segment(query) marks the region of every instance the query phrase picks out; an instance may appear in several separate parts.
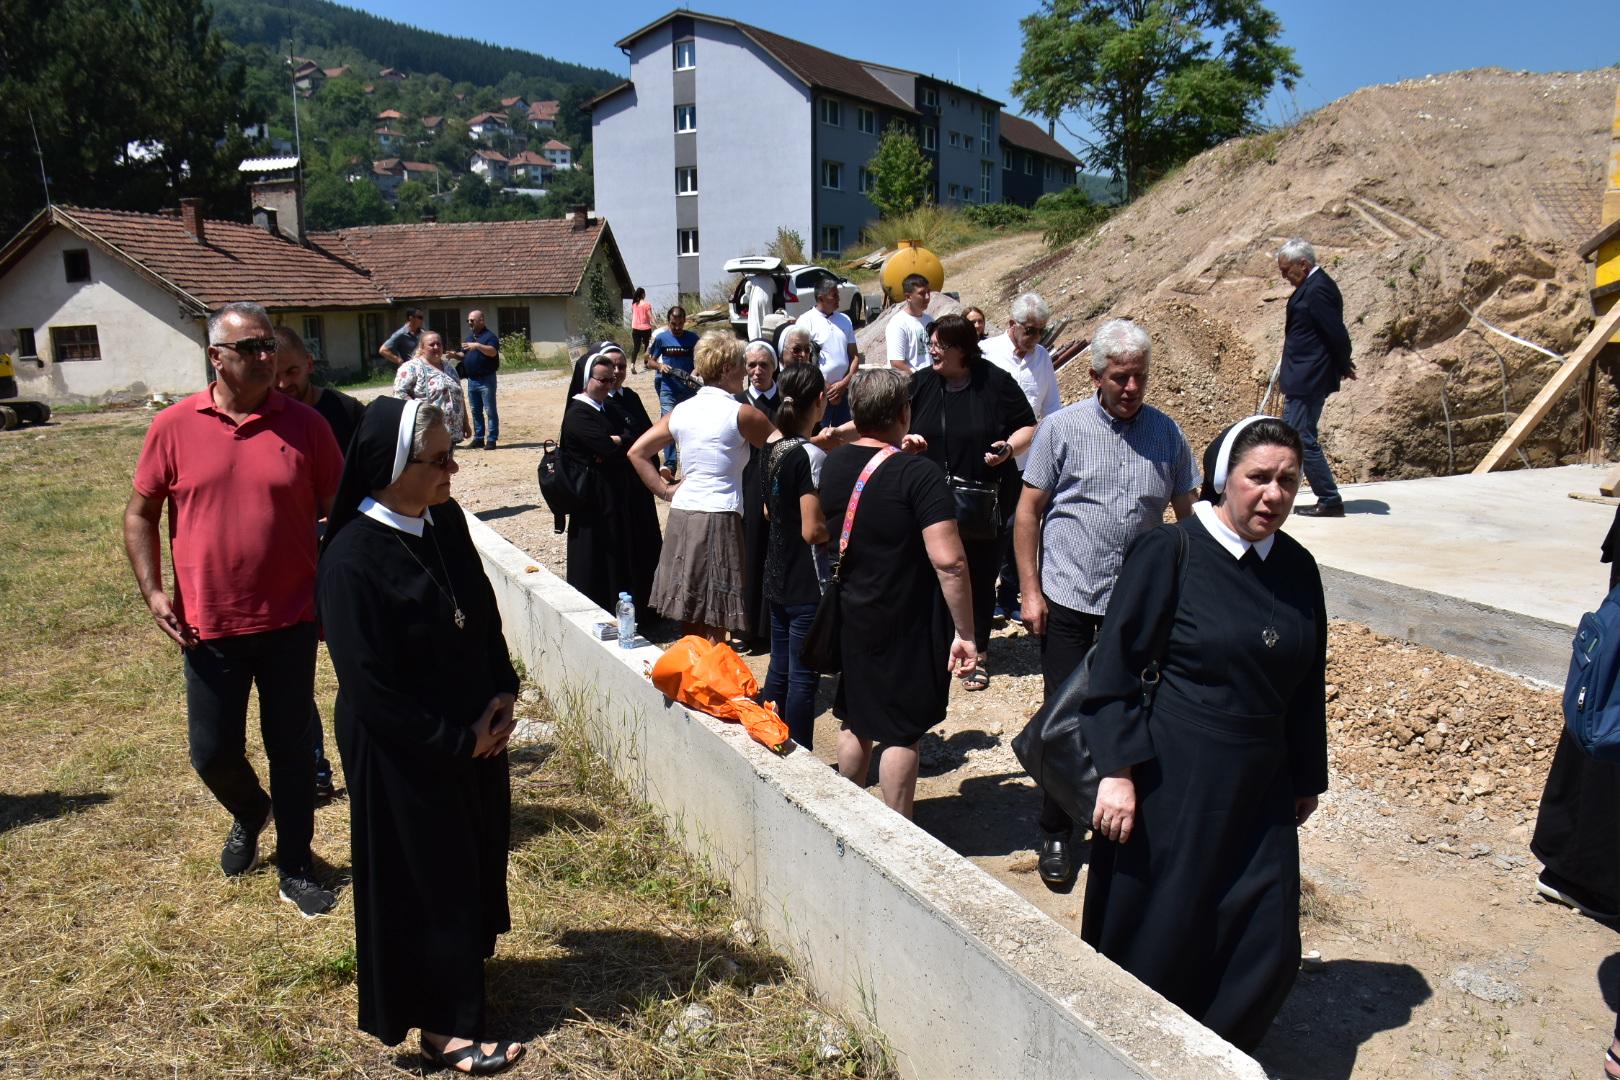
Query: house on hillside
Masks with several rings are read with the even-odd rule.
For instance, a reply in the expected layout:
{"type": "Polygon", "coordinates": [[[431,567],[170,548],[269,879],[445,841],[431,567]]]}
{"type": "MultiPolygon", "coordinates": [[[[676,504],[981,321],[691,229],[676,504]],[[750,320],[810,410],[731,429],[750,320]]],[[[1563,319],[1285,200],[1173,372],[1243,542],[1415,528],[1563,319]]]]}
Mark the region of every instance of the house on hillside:
{"type": "Polygon", "coordinates": [[[403,115],[397,110],[393,109],[388,109],[376,114],[374,121],[380,124],[388,125],[395,121],[400,121],[404,119],[403,115]]]}
{"type": "Polygon", "coordinates": [[[299,90],[311,93],[324,83],[326,76],[325,71],[315,62],[306,58],[293,57],[291,61],[293,65],[292,78],[293,85],[299,90]]]}
{"type": "Polygon", "coordinates": [[[385,67],[379,71],[378,78],[383,80],[397,82],[403,82],[408,80],[409,76],[406,72],[392,67],[385,67]]]}
{"type": "Polygon", "coordinates": [[[399,158],[392,157],[373,161],[371,168],[371,180],[385,199],[391,201],[396,197],[398,187],[404,182],[405,173],[399,158]]]}
{"type": "Polygon", "coordinates": [[[480,141],[496,136],[510,136],[511,128],[506,117],[502,113],[486,111],[471,118],[468,122],[469,137],[480,141]]]}
{"type": "Polygon", "coordinates": [[[507,159],[508,177],[512,184],[530,184],[542,187],[554,166],[550,160],[533,151],[525,151],[507,159]]]}
{"type": "Polygon", "coordinates": [[[556,139],[550,139],[542,145],[541,152],[546,160],[550,162],[557,169],[571,169],[573,166],[572,151],[568,144],[556,139]]]}
{"type": "Polygon", "coordinates": [[[1042,195],[1074,187],[1081,162],[1049,133],[1030,121],[1003,113],[1001,121],[1002,185],[1004,201],[1030,207],[1042,195]]]}
{"type": "Polygon", "coordinates": [[[404,181],[416,181],[433,187],[436,192],[440,189],[440,172],[437,165],[429,162],[401,161],[400,166],[403,172],[404,181]]]}
{"type": "Polygon", "coordinates": [[[502,109],[509,113],[517,113],[526,114],[530,106],[522,96],[502,98],[500,104],[502,109]]]}
{"type": "Polygon", "coordinates": [[[559,348],[589,326],[588,298],[597,283],[619,298],[629,298],[632,286],[607,222],[580,214],[566,220],[379,226],[303,236],[296,183],[255,186],[255,225],[205,219],[199,200],[184,200],[178,213],[145,214],[57,205],[44,209],[0,250],[0,325],[17,329],[27,363],[18,365],[19,395],[57,403],[137,400],[158,393],[181,395],[204,388],[211,376],[205,353],[207,313],[228,302],[247,299],[265,304],[275,323],[294,326],[332,374],[358,371],[372,364],[379,344],[402,322],[401,307],[422,306],[432,328],[459,342],[467,311],[481,308],[495,333],[524,332],[538,349],[559,348]]]}
{"type": "Polygon", "coordinates": [[[469,172],[488,181],[498,181],[503,183],[509,180],[509,159],[494,150],[480,149],[474,153],[469,164],[469,172]]]}
{"type": "Polygon", "coordinates": [[[351,71],[350,67],[346,65],[336,67],[323,69],[323,73],[327,79],[336,79],[347,75],[351,71]]]}
{"type": "Polygon", "coordinates": [[[404,147],[404,135],[385,126],[374,129],[374,134],[382,151],[387,154],[398,154],[404,147]]]}
{"type": "Polygon", "coordinates": [[[832,53],[738,21],[678,9],[616,42],[630,59],[630,78],[589,102],[593,135],[596,208],[614,223],[635,280],[657,283],[658,303],[699,291],[722,276],[725,260],[760,251],[782,226],[799,232],[813,255],[831,257],[857,246],[862,228],[879,215],[867,195],[872,180],[865,168],[887,126],[898,122],[914,132],[931,166],[933,197],[943,205],[1001,201],[1001,101],[928,75],[832,53]],[[763,186],[755,180],[759,161],[771,162],[773,183],[763,186]]]}
{"type": "Polygon", "coordinates": [[[421,122],[423,128],[426,133],[431,136],[436,136],[444,130],[444,117],[435,115],[422,117],[421,122]]]}
{"type": "Polygon", "coordinates": [[[527,113],[527,121],[530,127],[539,131],[550,131],[555,130],[557,117],[560,110],[560,103],[555,100],[533,102],[529,107],[527,113]]]}

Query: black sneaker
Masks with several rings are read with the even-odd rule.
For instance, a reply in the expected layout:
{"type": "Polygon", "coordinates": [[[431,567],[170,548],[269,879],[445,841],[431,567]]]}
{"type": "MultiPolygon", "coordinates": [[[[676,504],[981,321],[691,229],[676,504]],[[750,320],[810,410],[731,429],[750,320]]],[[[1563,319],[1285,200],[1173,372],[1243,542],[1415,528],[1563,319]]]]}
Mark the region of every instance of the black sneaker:
{"type": "Polygon", "coordinates": [[[258,862],[257,848],[259,836],[270,820],[271,812],[269,808],[256,826],[249,827],[239,819],[235,820],[228,833],[221,851],[220,860],[221,869],[228,876],[239,876],[251,870],[258,862]]]}
{"type": "Polygon", "coordinates": [[[315,794],[318,799],[331,799],[335,794],[332,770],[329,760],[319,759],[315,762],[314,783],[315,794]]]}
{"type": "Polygon", "coordinates": [[[283,875],[280,880],[279,897],[284,901],[295,905],[304,918],[312,919],[327,914],[335,903],[335,894],[321,887],[308,877],[300,875],[283,875]]]}

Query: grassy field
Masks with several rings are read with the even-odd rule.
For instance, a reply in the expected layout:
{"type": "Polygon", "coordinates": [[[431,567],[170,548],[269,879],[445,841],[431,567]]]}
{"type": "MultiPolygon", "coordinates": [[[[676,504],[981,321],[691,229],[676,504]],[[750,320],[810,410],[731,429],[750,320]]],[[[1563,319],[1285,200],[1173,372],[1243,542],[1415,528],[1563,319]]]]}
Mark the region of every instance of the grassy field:
{"type": "MultiPolygon", "coordinates": [[[[307,922],[277,898],[273,869],[227,880],[216,861],[228,820],[187,765],[181,664],[137,597],[121,548],[120,517],[147,414],[102,414],[0,437],[1,634],[6,644],[0,679],[0,1073],[60,1076],[303,1076],[416,1074],[414,1042],[387,1049],[355,1030],[353,926],[347,889],[348,809],[342,798],[317,810],[314,852],[341,899],[331,918],[307,922]]],[[[690,861],[587,751],[572,718],[546,716],[528,707],[556,736],[513,753],[514,836],[510,878],[514,928],[489,966],[492,1034],[530,1039],[530,1054],[508,1075],[585,1077],[834,1077],[891,1075],[884,1049],[825,1013],[782,959],[730,930],[737,915],[724,886],[690,861]],[[684,1036],[670,1026],[695,1005],[713,1018],[684,1036]]],[[[323,652],[318,695],[327,718],[335,686],[323,652]]]]}

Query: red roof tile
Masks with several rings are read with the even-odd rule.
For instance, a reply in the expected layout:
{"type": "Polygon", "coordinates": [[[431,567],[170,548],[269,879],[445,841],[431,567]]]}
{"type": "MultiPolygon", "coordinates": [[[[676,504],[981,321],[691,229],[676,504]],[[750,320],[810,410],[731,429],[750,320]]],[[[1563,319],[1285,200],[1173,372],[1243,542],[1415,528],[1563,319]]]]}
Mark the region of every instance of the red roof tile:
{"type": "MultiPolygon", "coordinates": [[[[90,241],[101,244],[168,288],[194,301],[196,309],[207,312],[231,301],[253,300],[273,310],[372,307],[386,306],[388,299],[362,269],[351,264],[343,253],[330,254],[319,245],[306,248],[255,226],[209,219],[204,224],[205,244],[191,237],[178,217],[58,205],[35,221],[43,226],[60,225],[90,241]]],[[[21,233],[7,254],[25,237],[21,233]]]]}
{"type": "Polygon", "coordinates": [[[491,150],[482,149],[475,151],[475,156],[491,162],[506,163],[509,159],[498,152],[491,150]]]}
{"type": "Polygon", "coordinates": [[[468,122],[469,127],[475,126],[485,122],[490,122],[503,126],[508,124],[507,117],[500,113],[494,112],[483,112],[471,118],[468,122]]]}
{"type": "MultiPolygon", "coordinates": [[[[578,291],[588,261],[602,238],[612,239],[606,223],[598,219],[580,225],[568,220],[539,220],[487,223],[435,223],[351,228],[311,237],[322,245],[344,251],[352,262],[372,267],[373,278],[384,292],[397,300],[460,297],[571,295],[578,291]]],[[[628,295],[629,278],[620,264],[615,268],[628,295]]]]}
{"type": "Polygon", "coordinates": [[[425,116],[421,118],[421,122],[425,128],[431,129],[440,126],[443,122],[444,118],[441,116],[434,115],[430,116],[425,116]]]}
{"type": "Polygon", "coordinates": [[[531,165],[548,167],[552,164],[550,160],[531,150],[526,150],[519,154],[507,159],[508,165],[519,166],[531,165]]]}
{"type": "Polygon", "coordinates": [[[511,108],[521,102],[525,102],[523,97],[519,96],[517,97],[510,97],[501,99],[501,104],[503,108],[511,108]]]}
{"type": "Polygon", "coordinates": [[[325,76],[329,78],[339,78],[349,73],[350,69],[347,65],[336,67],[322,69],[325,76]]]}
{"type": "Polygon", "coordinates": [[[532,120],[540,120],[555,119],[560,110],[560,102],[555,100],[534,102],[530,105],[528,111],[528,117],[532,120]]]}
{"type": "Polygon", "coordinates": [[[374,119],[381,121],[403,119],[403,114],[396,110],[392,109],[388,109],[378,113],[374,119]]]}
{"type": "Polygon", "coordinates": [[[438,171],[437,164],[411,161],[405,161],[400,164],[406,172],[424,172],[433,173],[438,171]]]}
{"type": "Polygon", "coordinates": [[[571,151],[571,147],[566,143],[556,139],[551,139],[544,143],[542,147],[543,150],[567,150],[571,151]]]}
{"type": "Polygon", "coordinates": [[[1037,125],[1027,120],[1002,112],[1000,116],[1000,134],[1010,144],[1078,167],[1082,164],[1077,157],[1037,125]]]}

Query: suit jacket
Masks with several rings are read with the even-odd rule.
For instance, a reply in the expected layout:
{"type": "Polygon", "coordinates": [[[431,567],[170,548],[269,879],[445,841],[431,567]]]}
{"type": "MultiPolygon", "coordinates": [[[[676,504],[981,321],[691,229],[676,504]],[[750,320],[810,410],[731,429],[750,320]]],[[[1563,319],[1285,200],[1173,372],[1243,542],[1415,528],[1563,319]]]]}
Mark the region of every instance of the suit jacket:
{"type": "Polygon", "coordinates": [[[1291,398],[1324,397],[1339,390],[1342,377],[1354,372],[1351,341],[1344,322],[1342,297],[1338,288],[1326,272],[1319,268],[1295,289],[1288,301],[1279,385],[1283,394],[1291,398]]]}

